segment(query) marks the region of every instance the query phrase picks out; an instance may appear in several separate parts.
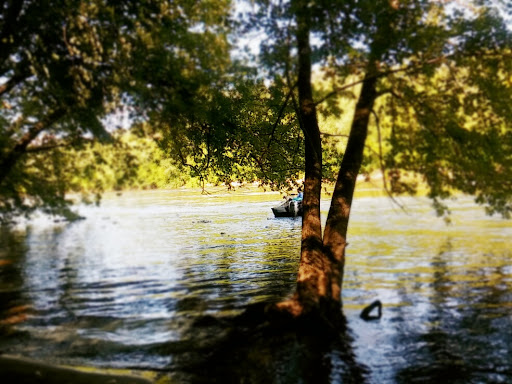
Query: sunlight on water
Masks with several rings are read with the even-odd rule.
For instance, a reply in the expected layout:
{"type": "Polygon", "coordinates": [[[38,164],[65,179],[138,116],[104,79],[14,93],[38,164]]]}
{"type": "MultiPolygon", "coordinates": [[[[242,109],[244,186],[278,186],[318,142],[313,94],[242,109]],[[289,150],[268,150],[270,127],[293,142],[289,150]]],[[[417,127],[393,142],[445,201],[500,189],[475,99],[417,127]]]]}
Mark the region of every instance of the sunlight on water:
{"type": "MultiPolygon", "coordinates": [[[[294,286],[300,243],[301,219],[273,219],[270,207],[280,200],[279,194],[227,193],[204,196],[188,192],[147,191],[107,196],[101,207],[81,207],[81,213],[88,219],[71,224],[37,221],[25,230],[2,231],[0,247],[0,346],[2,351],[57,361],[157,368],[171,367],[176,351],[188,348],[203,335],[194,334],[193,320],[204,315],[227,316],[241,312],[247,304],[277,299],[290,293],[294,286]]],[[[512,228],[511,222],[486,216],[466,198],[453,203],[453,224],[449,226],[435,216],[427,201],[420,199],[404,199],[408,212],[399,211],[388,198],[362,198],[356,200],[350,224],[344,285],[344,308],[354,339],[356,358],[370,368],[369,381],[377,383],[418,382],[512,382],[512,373],[509,364],[512,354],[512,276],[510,243],[512,228]],[[360,310],[376,298],[384,303],[384,317],[379,321],[367,323],[358,318],[360,310]]],[[[331,377],[336,378],[336,356],[331,377]]]]}

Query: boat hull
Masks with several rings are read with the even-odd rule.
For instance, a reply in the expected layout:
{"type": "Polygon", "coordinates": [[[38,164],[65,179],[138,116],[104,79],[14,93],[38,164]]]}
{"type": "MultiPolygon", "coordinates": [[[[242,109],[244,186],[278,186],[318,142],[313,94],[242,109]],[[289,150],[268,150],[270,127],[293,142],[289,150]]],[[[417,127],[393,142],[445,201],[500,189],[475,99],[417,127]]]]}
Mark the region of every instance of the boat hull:
{"type": "Polygon", "coordinates": [[[271,208],[273,213],[276,218],[285,217],[295,217],[302,216],[303,211],[302,208],[302,201],[291,200],[287,200],[279,205],[271,208]]]}

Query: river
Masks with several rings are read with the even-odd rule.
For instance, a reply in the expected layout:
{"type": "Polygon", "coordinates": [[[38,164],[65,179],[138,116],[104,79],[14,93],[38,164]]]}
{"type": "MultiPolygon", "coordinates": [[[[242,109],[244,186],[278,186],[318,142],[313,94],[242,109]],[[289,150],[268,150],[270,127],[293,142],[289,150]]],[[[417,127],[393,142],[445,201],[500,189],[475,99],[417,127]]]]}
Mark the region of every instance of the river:
{"type": "MultiPolygon", "coordinates": [[[[249,304],[285,297],[293,290],[299,255],[301,219],[273,219],[270,207],[280,199],[279,194],[250,192],[201,194],[189,191],[146,191],[107,195],[100,206],[83,206],[78,209],[87,219],[69,224],[57,222],[41,217],[26,226],[0,231],[0,351],[63,364],[158,370],[172,376],[185,354],[213,336],[196,326],[196,320],[205,316],[224,318],[240,313],[249,304]]],[[[422,198],[404,198],[405,212],[399,209],[387,198],[358,196],[355,200],[350,224],[343,295],[344,309],[355,359],[366,369],[365,381],[373,383],[512,383],[512,223],[497,217],[489,217],[467,197],[451,202],[452,224],[448,225],[434,214],[427,200],[422,198]],[[377,298],[383,303],[383,318],[366,323],[358,317],[361,309],[377,298]]],[[[332,351],[324,356],[328,369],[322,382],[341,382],[340,356],[332,351]]]]}

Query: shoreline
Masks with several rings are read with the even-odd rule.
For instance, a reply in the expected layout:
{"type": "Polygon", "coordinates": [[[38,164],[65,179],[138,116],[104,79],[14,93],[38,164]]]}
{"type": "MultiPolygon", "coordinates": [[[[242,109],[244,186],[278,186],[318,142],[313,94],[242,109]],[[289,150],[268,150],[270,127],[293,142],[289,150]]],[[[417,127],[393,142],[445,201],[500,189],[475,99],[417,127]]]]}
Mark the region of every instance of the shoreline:
{"type": "Polygon", "coordinates": [[[151,384],[155,381],[130,373],[112,373],[111,370],[92,367],[77,367],[53,364],[42,361],[11,355],[1,355],[0,356],[0,375],[2,382],[11,383],[36,384],[142,384],[151,384]],[[83,370],[83,368],[91,369],[91,372],[83,370]]]}

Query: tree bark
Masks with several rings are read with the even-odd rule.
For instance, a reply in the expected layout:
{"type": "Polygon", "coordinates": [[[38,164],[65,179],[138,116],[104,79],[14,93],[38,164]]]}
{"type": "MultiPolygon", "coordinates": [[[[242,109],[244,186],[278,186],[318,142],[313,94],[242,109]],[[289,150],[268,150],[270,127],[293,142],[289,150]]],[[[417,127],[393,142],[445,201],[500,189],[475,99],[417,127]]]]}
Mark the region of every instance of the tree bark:
{"type": "Polygon", "coordinates": [[[320,217],[320,202],[322,171],[322,154],[320,132],[317,120],[316,109],[313,99],[311,80],[311,49],[309,40],[310,28],[310,19],[305,5],[298,10],[298,24],[297,39],[299,59],[298,66],[299,119],[305,136],[305,170],[301,248],[301,258],[297,280],[297,295],[302,306],[308,309],[319,307],[321,297],[327,295],[326,289],[328,285],[325,281],[325,262],[322,250],[322,231],[320,217]]]}
{"type": "Polygon", "coordinates": [[[346,239],[352,201],[358,173],[362,162],[365,143],[367,135],[369,120],[377,94],[376,89],[377,77],[377,70],[374,60],[369,60],[365,77],[356,107],[347,145],[340,168],[334,190],[324,232],[323,241],[324,251],[330,261],[329,265],[330,270],[325,272],[330,275],[332,300],[341,303],[341,295],[345,257],[346,239]]]}
{"type": "Polygon", "coordinates": [[[311,78],[311,57],[310,36],[311,21],[306,1],[296,1],[292,4],[296,8],[297,24],[298,72],[298,86],[299,99],[298,114],[300,125],[305,137],[305,169],[301,247],[301,257],[297,279],[297,290],[293,299],[279,304],[281,307],[297,316],[321,306],[322,297],[330,295],[326,291],[329,285],[325,280],[326,276],[325,272],[326,262],[322,242],[322,230],[320,218],[320,202],[322,175],[322,155],[321,140],[312,89],[311,78]]]}

